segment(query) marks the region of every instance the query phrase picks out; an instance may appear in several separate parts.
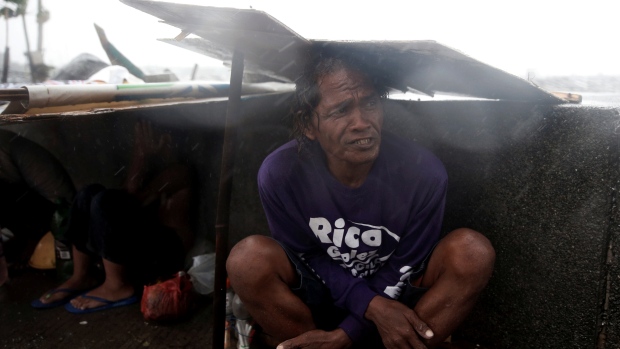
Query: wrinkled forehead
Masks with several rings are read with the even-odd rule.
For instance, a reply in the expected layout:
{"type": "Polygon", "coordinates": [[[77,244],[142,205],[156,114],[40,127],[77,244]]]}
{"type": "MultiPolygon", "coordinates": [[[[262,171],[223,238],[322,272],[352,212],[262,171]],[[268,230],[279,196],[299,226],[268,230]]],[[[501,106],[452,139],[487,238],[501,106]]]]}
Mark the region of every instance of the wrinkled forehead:
{"type": "Polygon", "coordinates": [[[318,84],[320,96],[320,99],[328,98],[334,95],[352,94],[357,95],[361,94],[365,95],[372,94],[377,92],[368,75],[358,70],[344,66],[341,66],[331,71],[326,73],[318,79],[318,84]]]}

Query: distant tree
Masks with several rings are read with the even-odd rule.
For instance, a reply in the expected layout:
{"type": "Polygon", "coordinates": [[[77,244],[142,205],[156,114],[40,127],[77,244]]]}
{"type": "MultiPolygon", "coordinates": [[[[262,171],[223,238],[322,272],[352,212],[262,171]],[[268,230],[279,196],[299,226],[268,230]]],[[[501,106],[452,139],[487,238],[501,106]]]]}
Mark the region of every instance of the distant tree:
{"type": "Polygon", "coordinates": [[[7,8],[10,12],[13,12],[11,17],[15,17],[25,13],[27,7],[28,1],[29,0],[4,0],[5,6],[6,7],[2,8],[3,13],[7,8]],[[14,4],[14,6],[10,7],[8,5],[10,4],[14,4]]]}
{"type": "Polygon", "coordinates": [[[4,0],[5,6],[0,9],[0,14],[1,12],[4,17],[6,21],[10,18],[26,15],[25,14],[28,4],[28,0],[4,0]],[[13,6],[9,6],[9,4],[13,4],[13,6]]]}
{"type": "Polygon", "coordinates": [[[10,55],[9,52],[9,29],[8,22],[9,18],[20,16],[24,17],[27,8],[28,0],[4,0],[5,6],[0,9],[0,13],[4,16],[6,27],[5,49],[4,56],[4,60],[2,78],[1,82],[6,83],[7,81],[9,65],[9,59],[10,55]],[[13,4],[13,6],[9,6],[9,4],[13,4]]]}

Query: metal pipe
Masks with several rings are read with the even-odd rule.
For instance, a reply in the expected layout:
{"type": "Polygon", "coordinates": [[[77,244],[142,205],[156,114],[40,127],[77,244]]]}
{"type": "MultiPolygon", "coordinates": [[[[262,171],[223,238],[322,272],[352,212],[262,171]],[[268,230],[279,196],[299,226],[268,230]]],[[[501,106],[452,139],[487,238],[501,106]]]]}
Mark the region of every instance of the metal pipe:
{"type": "Polygon", "coordinates": [[[16,101],[29,100],[29,94],[26,88],[18,88],[16,89],[0,89],[0,101],[16,101]]]}
{"type": "Polygon", "coordinates": [[[236,49],[233,54],[229,94],[223,144],[217,210],[216,224],[215,228],[216,234],[216,255],[213,306],[214,317],[212,349],[220,349],[224,347],[225,318],[226,286],[226,274],[225,265],[228,254],[228,242],[230,207],[236,144],[236,129],[238,124],[241,104],[241,91],[244,66],[244,54],[236,49]]]}

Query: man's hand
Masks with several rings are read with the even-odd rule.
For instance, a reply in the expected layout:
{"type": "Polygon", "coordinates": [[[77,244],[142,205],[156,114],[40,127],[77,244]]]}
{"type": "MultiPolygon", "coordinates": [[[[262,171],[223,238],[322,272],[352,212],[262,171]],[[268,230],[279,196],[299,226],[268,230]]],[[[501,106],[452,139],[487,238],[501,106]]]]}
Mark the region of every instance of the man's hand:
{"type": "Polygon", "coordinates": [[[336,329],[336,330],[328,332],[321,330],[314,330],[306,332],[299,336],[286,341],[278,345],[276,349],[342,349],[349,348],[352,344],[351,340],[345,332],[341,329],[336,329]]]}
{"type": "Polygon", "coordinates": [[[381,336],[383,342],[387,349],[398,348],[407,348],[422,349],[426,347],[420,338],[431,339],[434,335],[431,329],[419,318],[415,312],[400,302],[379,296],[375,296],[370,302],[365,314],[366,318],[374,322],[381,336]]]}

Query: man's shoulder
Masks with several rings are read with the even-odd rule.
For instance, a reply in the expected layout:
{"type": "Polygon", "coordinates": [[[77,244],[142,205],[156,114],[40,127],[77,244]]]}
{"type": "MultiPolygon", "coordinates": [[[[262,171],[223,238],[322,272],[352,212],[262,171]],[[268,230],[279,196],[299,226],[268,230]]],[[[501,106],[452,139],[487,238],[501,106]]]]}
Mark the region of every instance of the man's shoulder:
{"type": "Polygon", "coordinates": [[[296,140],[292,140],[283,144],[270,153],[265,159],[263,163],[272,164],[270,163],[281,161],[285,159],[289,159],[297,155],[297,151],[298,145],[296,140]]]}
{"type": "Polygon", "coordinates": [[[263,161],[258,173],[259,183],[262,183],[268,180],[274,180],[281,179],[288,176],[291,172],[298,158],[297,145],[296,141],[292,140],[279,147],[268,155],[263,161]]]}

